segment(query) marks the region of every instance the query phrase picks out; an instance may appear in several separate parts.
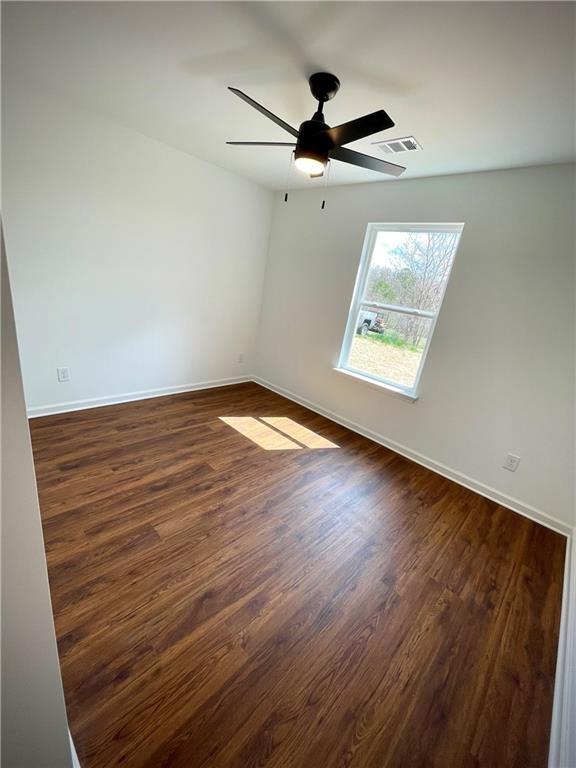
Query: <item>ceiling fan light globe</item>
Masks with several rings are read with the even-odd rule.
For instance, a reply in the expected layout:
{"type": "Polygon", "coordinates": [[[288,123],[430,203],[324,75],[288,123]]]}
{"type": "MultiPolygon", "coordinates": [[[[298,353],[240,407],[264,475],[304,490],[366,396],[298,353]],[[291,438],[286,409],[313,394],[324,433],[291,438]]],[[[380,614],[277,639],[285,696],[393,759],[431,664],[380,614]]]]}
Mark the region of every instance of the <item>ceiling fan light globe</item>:
{"type": "Polygon", "coordinates": [[[300,156],[295,159],[295,165],[298,170],[311,176],[318,176],[323,174],[325,166],[326,165],[319,160],[311,157],[300,156]]]}

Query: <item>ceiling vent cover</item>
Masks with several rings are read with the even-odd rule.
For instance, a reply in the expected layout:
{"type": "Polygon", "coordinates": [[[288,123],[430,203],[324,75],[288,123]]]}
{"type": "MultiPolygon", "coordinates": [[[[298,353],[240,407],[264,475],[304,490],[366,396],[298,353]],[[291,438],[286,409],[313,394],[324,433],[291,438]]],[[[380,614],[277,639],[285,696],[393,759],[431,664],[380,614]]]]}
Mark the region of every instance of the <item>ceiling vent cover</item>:
{"type": "Polygon", "coordinates": [[[394,139],[390,139],[385,141],[373,142],[373,144],[387,154],[411,151],[421,151],[422,147],[413,136],[394,139]]]}

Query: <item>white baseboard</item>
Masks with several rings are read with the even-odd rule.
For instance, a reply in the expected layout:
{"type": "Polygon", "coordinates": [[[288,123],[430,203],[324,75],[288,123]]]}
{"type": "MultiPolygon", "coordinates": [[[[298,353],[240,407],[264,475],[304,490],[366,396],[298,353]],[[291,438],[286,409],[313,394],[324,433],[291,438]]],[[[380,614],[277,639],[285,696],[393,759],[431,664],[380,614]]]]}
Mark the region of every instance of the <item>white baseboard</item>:
{"type": "Polygon", "coordinates": [[[72,736],[69,729],[68,731],[70,746],[70,750],[72,762],[72,768],[81,768],[81,767],[76,751],[72,736]]]}
{"type": "Polygon", "coordinates": [[[355,432],[374,441],[415,462],[491,500],[547,527],[569,538],[573,531],[571,526],[544,512],[522,502],[434,460],[388,438],[363,427],[358,424],[266,380],[256,376],[252,377],[252,381],[318,413],[355,432]]]}
{"type": "Polygon", "coordinates": [[[574,768],[576,764],[576,548],[573,535],[567,544],[560,632],[556,670],[553,711],[548,768],[574,768]]]}
{"type": "Polygon", "coordinates": [[[249,376],[240,376],[221,379],[154,389],[145,390],[108,396],[104,397],[65,402],[56,404],[37,406],[27,408],[27,418],[32,418],[100,407],[134,401],[199,390],[219,387],[248,382],[253,379],[249,376]]]}

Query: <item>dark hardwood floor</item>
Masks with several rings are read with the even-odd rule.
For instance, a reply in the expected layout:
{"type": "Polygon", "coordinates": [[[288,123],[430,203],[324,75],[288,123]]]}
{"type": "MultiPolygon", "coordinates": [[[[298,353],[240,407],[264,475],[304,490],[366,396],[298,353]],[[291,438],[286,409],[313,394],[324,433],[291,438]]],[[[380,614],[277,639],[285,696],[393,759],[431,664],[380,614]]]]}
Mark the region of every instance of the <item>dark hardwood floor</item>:
{"type": "Polygon", "coordinates": [[[336,767],[544,768],[547,760],[563,573],[565,538],[252,383],[31,420],[31,426],[53,603],[70,726],[83,768],[121,766],[325,768],[336,767]],[[300,448],[311,436],[283,422],[223,422],[220,417],[288,417],[339,447],[300,448]],[[283,445],[278,451],[259,446],[237,428],[269,446],[283,445]]]}

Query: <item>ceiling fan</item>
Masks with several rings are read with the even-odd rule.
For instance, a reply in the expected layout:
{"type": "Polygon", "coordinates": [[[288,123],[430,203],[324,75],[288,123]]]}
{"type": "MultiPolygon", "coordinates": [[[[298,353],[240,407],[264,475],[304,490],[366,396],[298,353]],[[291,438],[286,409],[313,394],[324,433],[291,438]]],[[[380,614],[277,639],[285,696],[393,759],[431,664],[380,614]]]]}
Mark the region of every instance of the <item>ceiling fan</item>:
{"type": "Polygon", "coordinates": [[[311,75],[308,81],[312,95],[318,102],[318,107],[311,119],[303,122],[297,130],[237,88],[229,87],[229,90],[281,127],[296,139],[292,142],[262,142],[228,141],[226,144],[248,146],[295,146],[294,154],[295,164],[298,169],[312,177],[322,176],[329,160],[334,159],[353,165],[398,177],[405,171],[405,167],[376,158],[345,148],[344,145],[394,126],[394,122],[383,109],[333,127],[328,126],[324,121],[323,106],[337,94],[341,81],[334,75],[323,71],[311,75]]]}

